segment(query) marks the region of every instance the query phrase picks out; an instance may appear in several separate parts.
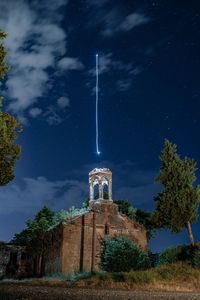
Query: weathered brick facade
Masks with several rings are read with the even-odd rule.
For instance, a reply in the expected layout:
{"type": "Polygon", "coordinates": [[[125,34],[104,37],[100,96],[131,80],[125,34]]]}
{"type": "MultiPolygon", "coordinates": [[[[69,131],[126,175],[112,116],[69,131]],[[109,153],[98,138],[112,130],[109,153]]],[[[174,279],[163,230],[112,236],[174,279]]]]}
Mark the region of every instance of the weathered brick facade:
{"type": "Polygon", "coordinates": [[[0,246],[0,279],[6,277],[16,278],[20,278],[26,276],[26,251],[25,247],[16,246],[8,244],[1,243],[0,246]]]}
{"type": "Polygon", "coordinates": [[[117,204],[111,203],[106,203],[106,201],[103,203],[95,204],[91,211],[81,216],[76,217],[68,222],[64,222],[57,227],[48,232],[48,236],[46,236],[46,245],[44,254],[45,266],[42,273],[46,274],[59,272],[64,273],[99,270],[100,266],[100,256],[102,241],[105,236],[125,235],[146,250],[147,246],[146,231],[144,227],[126,217],[126,216],[119,213],[117,204]]]}
{"type": "Polygon", "coordinates": [[[112,200],[112,174],[110,170],[106,169],[95,169],[89,173],[90,197],[89,210],[81,215],[75,217],[69,220],[62,222],[55,227],[45,232],[38,238],[31,242],[30,246],[27,246],[27,268],[29,276],[38,276],[55,273],[69,273],[87,271],[95,271],[100,269],[100,258],[102,243],[105,236],[109,236],[124,235],[128,237],[142,248],[147,250],[147,244],[146,231],[144,227],[119,212],[118,207],[112,200]],[[108,199],[104,199],[104,186],[108,185],[108,199]],[[94,191],[95,184],[99,186],[99,192],[95,198],[94,191]]]}
{"type": "Polygon", "coordinates": [[[34,245],[29,251],[30,265],[29,270],[35,275],[41,275],[55,273],[67,273],[87,271],[94,271],[100,269],[100,258],[102,241],[106,235],[112,236],[121,235],[126,235],[143,249],[147,248],[146,232],[145,228],[129,218],[118,211],[118,206],[112,202],[112,174],[110,170],[106,169],[95,169],[89,173],[90,197],[89,211],[64,222],[53,228],[44,234],[34,245]],[[105,185],[108,185],[108,199],[105,201],[103,192],[105,185]],[[99,186],[99,193],[96,200],[93,187],[98,184],[99,186]]]}

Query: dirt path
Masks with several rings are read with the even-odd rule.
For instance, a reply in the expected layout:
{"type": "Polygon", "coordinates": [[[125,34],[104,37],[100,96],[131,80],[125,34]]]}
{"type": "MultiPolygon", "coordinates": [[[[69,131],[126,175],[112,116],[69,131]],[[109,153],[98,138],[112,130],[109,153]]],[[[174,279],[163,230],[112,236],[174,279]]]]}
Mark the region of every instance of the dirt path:
{"type": "Polygon", "coordinates": [[[178,292],[138,292],[134,291],[114,290],[90,289],[71,288],[55,287],[39,287],[37,286],[4,284],[0,286],[0,300],[79,300],[83,300],[87,299],[92,300],[112,300],[130,299],[137,300],[176,300],[174,299],[187,300],[200,299],[200,293],[178,292]]]}

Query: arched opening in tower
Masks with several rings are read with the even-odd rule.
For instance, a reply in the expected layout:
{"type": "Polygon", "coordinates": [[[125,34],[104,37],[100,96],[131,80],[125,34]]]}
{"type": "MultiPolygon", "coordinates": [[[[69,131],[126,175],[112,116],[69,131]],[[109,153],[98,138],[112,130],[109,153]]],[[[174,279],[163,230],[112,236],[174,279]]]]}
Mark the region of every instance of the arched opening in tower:
{"type": "Polygon", "coordinates": [[[100,184],[96,183],[93,188],[94,190],[94,199],[98,199],[99,197],[99,185],[100,184]]]}
{"type": "Polygon", "coordinates": [[[103,199],[108,200],[109,198],[109,191],[108,184],[105,183],[103,186],[103,199]]]}

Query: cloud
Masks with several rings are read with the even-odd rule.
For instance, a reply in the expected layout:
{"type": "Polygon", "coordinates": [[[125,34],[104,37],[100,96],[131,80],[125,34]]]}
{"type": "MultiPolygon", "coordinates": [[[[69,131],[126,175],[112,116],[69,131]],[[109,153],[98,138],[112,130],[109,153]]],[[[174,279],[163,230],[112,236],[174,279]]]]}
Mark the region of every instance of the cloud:
{"type": "MultiPolygon", "coordinates": [[[[0,188],[0,193],[1,205],[0,210],[0,214],[8,214],[13,212],[28,213],[32,213],[41,208],[45,204],[46,204],[56,210],[59,209],[66,209],[73,205],[80,207],[88,195],[88,186],[87,175],[92,169],[96,167],[96,164],[84,165],[81,169],[70,172],[66,179],[53,181],[47,179],[46,177],[42,176],[34,178],[25,178],[18,182],[12,182],[6,186],[0,188]]],[[[115,164],[108,161],[104,161],[99,164],[99,167],[109,167],[113,174],[113,193],[114,199],[129,199],[135,205],[152,202],[154,197],[160,189],[159,185],[154,184],[154,179],[157,172],[150,170],[140,170],[134,163],[127,161],[120,164],[115,164]]]]}
{"type": "Polygon", "coordinates": [[[150,18],[144,14],[136,11],[128,14],[123,10],[121,9],[120,5],[117,4],[108,0],[101,1],[91,0],[87,0],[87,4],[86,8],[90,10],[90,17],[89,26],[97,26],[101,28],[100,33],[105,37],[110,37],[118,33],[131,31],[137,27],[144,25],[150,21],[150,18]]]}
{"type": "Polygon", "coordinates": [[[64,119],[58,112],[58,108],[57,110],[56,106],[49,106],[46,111],[43,115],[45,119],[49,125],[57,125],[61,124],[64,120],[64,119]]]}
{"type": "Polygon", "coordinates": [[[111,0],[86,0],[86,4],[90,7],[90,6],[97,7],[98,8],[103,6],[111,0]]]}
{"type": "Polygon", "coordinates": [[[62,109],[68,107],[69,107],[70,103],[70,99],[67,97],[60,97],[57,101],[57,105],[62,109]]]}
{"type": "Polygon", "coordinates": [[[43,114],[44,119],[46,120],[49,125],[58,125],[60,124],[68,118],[68,114],[66,114],[66,108],[69,108],[70,104],[70,100],[67,96],[63,96],[56,100],[58,101],[53,105],[48,106],[46,110],[43,114]]]}
{"type": "Polygon", "coordinates": [[[123,80],[118,80],[116,83],[117,87],[119,91],[126,91],[131,87],[132,81],[131,79],[125,79],[123,80]]]}
{"type": "Polygon", "coordinates": [[[144,14],[137,13],[133,13],[128,15],[127,15],[124,21],[118,26],[117,31],[129,31],[134,29],[135,27],[146,24],[148,21],[149,23],[150,18],[145,16],[144,14]]]}
{"type": "Polygon", "coordinates": [[[58,63],[58,66],[61,70],[65,71],[70,70],[82,70],[84,67],[82,63],[80,62],[78,58],[66,57],[62,58],[58,63]]]}
{"type": "MultiPolygon", "coordinates": [[[[105,54],[101,53],[99,56],[99,75],[101,75],[109,72],[113,77],[113,73],[115,73],[119,79],[115,82],[117,90],[122,92],[127,90],[131,87],[134,77],[138,75],[142,72],[142,68],[139,66],[137,66],[132,63],[126,63],[120,60],[115,59],[112,52],[110,52],[105,54]]],[[[89,74],[95,76],[96,76],[96,69],[94,68],[90,70],[89,69],[89,74]]],[[[93,87],[92,90],[92,96],[95,92],[95,87],[93,87]]],[[[88,81],[88,85],[89,89],[91,87],[91,83],[89,82],[88,81]]]]}
{"type": "Polygon", "coordinates": [[[40,177],[36,178],[24,178],[20,184],[12,183],[6,186],[1,188],[0,193],[1,201],[0,214],[9,214],[13,212],[20,213],[33,213],[40,209],[43,205],[47,204],[49,206],[53,209],[57,210],[62,208],[66,209],[75,204],[78,206],[83,202],[88,189],[87,185],[83,182],[75,180],[50,181],[44,177],[40,177]]]}
{"type": "Polygon", "coordinates": [[[117,18],[117,16],[107,14],[106,18],[105,19],[104,30],[103,28],[102,34],[106,37],[108,37],[120,32],[126,31],[127,32],[134,29],[134,28],[145,24],[149,22],[150,20],[151,19],[143,14],[134,12],[135,13],[130,14],[125,16],[123,20],[120,19],[122,18],[117,18]]]}
{"type": "Polygon", "coordinates": [[[66,58],[66,34],[60,25],[65,15],[61,11],[67,4],[68,0],[46,0],[42,1],[36,0],[31,1],[19,0],[0,0],[0,28],[8,34],[5,43],[8,50],[8,64],[12,67],[6,82],[7,87],[6,96],[10,101],[8,108],[12,113],[16,114],[23,122],[27,122],[27,117],[30,115],[35,117],[39,115],[37,110],[30,110],[34,104],[44,97],[52,89],[52,77],[57,75],[59,70],[68,67],[68,70],[76,70],[81,69],[82,65],[78,58],[66,58]]]}
{"type": "Polygon", "coordinates": [[[34,118],[35,118],[40,115],[41,115],[42,111],[43,110],[37,107],[33,107],[35,108],[31,108],[29,111],[30,116],[34,118]]]}
{"type": "MultiPolygon", "coordinates": [[[[131,63],[125,63],[120,60],[118,60],[114,59],[113,55],[114,54],[110,52],[108,53],[99,55],[99,75],[106,73],[112,70],[123,71],[127,72],[131,74],[132,74],[133,70],[137,68],[131,63]]],[[[93,69],[89,71],[89,73],[94,75],[96,74],[96,70],[94,69],[93,69]]]]}

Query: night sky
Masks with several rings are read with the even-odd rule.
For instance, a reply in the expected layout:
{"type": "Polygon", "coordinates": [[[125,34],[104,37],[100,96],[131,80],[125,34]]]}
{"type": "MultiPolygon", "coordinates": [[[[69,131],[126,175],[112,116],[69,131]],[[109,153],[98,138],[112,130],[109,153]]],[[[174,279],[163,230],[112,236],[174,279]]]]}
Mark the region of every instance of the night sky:
{"type": "MultiPolygon", "coordinates": [[[[150,210],[154,208],[154,199],[161,187],[154,182],[160,167],[159,155],[166,137],[178,145],[178,150],[182,157],[186,156],[194,158],[200,167],[200,83],[200,1],[174,0],[147,1],[121,0],[32,0],[0,0],[0,28],[9,34],[5,44],[9,53],[8,63],[12,68],[1,87],[1,93],[5,98],[5,109],[19,118],[23,124],[24,130],[18,142],[22,145],[21,159],[16,164],[16,179],[6,186],[0,188],[0,239],[8,241],[14,234],[24,228],[25,221],[30,218],[45,204],[55,210],[66,209],[73,205],[80,207],[88,194],[88,172],[95,167],[102,166],[110,168],[113,173],[113,199],[129,199],[135,207],[150,210]],[[100,90],[99,94],[100,144],[101,155],[97,158],[95,146],[95,56],[98,51],[100,58],[100,90]]],[[[184,230],[180,235],[173,235],[165,231],[160,232],[150,243],[151,250],[156,251],[175,244],[188,243],[188,233],[184,230]]],[[[193,225],[195,239],[200,239],[200,223],[193,225]]],[[[197,183],[200,183],[200,173],[197,173],[197,183]]]]}

